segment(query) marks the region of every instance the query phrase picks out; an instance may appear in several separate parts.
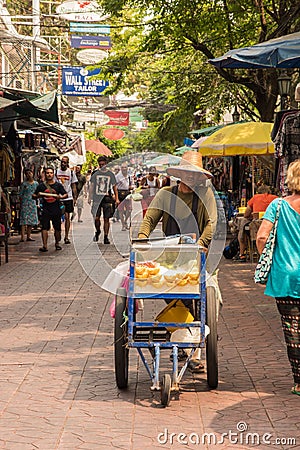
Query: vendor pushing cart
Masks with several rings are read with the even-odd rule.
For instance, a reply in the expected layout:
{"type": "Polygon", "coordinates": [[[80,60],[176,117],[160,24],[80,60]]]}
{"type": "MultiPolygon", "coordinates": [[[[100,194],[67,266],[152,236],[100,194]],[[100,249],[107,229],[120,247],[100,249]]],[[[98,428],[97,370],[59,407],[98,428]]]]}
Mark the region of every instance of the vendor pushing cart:
{"type": "MultiPolygon", "coordinates": [[[[165,236],[183,235],[190,234],[194,235],[195,241],[202,247],[204,252],[206,252],[211,241],[217,224],[217,208],[215,196],[210,181],[213,175],[202,167],[202,158],[201,154],[193,151],[188,151],[183,156],[178,166],[170,166],[167,170],[167,174],[180,179],[180,183],[176,186],[163,188],[157,193],[146,214],[140,227],[138,238],[148,238],[159,222],[162,218],[162,230],[165,236]]],[[[203,372],[204,368],[198,356],[200,352],[195,352],[194,356],[190,362],[189,367],[192,371],[199,372],[203,372]]],[[[184,304],[189,305],[192,303],[186,299],[184,304]]]]}
{"type": "Polygon", "coordinates": [[[207,373],[208,384],[212,388],[217,387],[218,381],[217,348],[217,330],[216,325],[219,305],[214,289],[206,290],[206,254],[216,226],[217,212],[215,197],[209,179],[213,176],[203,168],[201,155],[194,152],[187,152],[182,159],[180,165],[167,168],[168,174],[181,179],[179,186],[163,188],[159,191],[150,206],[140,228],[138,238],[133,244],[130,255],[130,278],[128,291],[123,288],[119,289],[116,296],[115,335],[115,367],[117,384],[120,389],[128,386],[128,351],[133,347],[137,349],[152,381],[152,389],[161,390],[161,403],[166,406],[169,402],[171,390],[178,390],[178,385],[187,367],[197,373],[205,371],[200,358],[201,350],[206,345],[207,373]],[[168,305],[154,321],[142,322],[136,320],[136,299],[149,299],[164,299],[168,305]],[[161,349],[171,348],[173,365],[172,376],[165,374],[160,383],[159,378],[161,349]],[[156,245],[154,240],[147,239],[162,218],[162,229],[167,238],[156,245]],[[147,361],[143,352],[143,348],[149,348],[153,361],[153,371],[147,361]],[[186,356],[185,362],[180,369],[178,365],[179,353],[183,348],[186,356]],[[182,338],[185,329],[191,338],[182,338]],[[174,240],[167,236],[177,236],[174,240]]]}

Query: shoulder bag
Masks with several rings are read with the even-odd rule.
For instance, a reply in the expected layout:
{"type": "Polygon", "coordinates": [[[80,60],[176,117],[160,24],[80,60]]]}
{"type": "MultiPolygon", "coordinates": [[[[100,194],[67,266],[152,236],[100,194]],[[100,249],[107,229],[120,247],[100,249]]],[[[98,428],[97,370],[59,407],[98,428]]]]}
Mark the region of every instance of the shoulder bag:
{"type": "Polygon", "coordinates": [[[271,269],[272,262],[274,249],[275,245],[277,228],[282,198],[280,198],[278,202],[276,211],[275,220],[262,252],[255,270],[254,279],[255,283],[257,283],[265,285],[267,282],[268,276],[271,269]]]}

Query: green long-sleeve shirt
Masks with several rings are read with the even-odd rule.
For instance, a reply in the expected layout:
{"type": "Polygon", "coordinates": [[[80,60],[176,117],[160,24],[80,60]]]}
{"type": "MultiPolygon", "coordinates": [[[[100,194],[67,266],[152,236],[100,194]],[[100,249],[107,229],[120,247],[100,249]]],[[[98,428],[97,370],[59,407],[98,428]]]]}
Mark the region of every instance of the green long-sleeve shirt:
{"type": "MultiPolygon", "coordinates": [[[[209,187],[198,187],[198,207],[197,211],[199,234],[199,239],[198,241],[200,245],[207,247],[211,241],[217,222],[217,210],[215,198],[212,189],[209,187]]],[[[172,187],[164,187],[158,192],[150,205],[144,218],[139,230],[139,237],[148,237],[155,228],[162,217],[162,229],[165,234],[169,216],[171,199],[172,192],[172,187]]],[[[178,190],[175,206],[175,211],[172,215],[176,221],[176,217],[181,219],[188,218],[192,213],[192,208],[193,192],[187,193],[183,193],[178,190]]]]}

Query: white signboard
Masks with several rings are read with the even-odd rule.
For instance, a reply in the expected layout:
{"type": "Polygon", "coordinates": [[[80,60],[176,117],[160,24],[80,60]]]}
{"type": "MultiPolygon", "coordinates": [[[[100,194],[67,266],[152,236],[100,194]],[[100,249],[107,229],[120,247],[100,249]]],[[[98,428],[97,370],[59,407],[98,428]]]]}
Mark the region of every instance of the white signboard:
{"type": "Polygon", "coordinates": [[[74,112],[73,116],[73,120],[77,122],[95,122],[99,125],[101,126],[107,124],[110,120],[110,119],[107,115],[102,112],[94,113],[74,112]]]}
{"type": "Polygon", "coordinates": [[[97,22],[108,19],[109,15],[105,15],[102,10],[98,3],[94,1],[79,1],[73,0],[64,2],[56,8],[56,12],[60,18],[71,21],[78,22],[97,22]]]}
{"type": "Polygon", "coordinates": [[[77,58],[82,64],[87,65],[92,65],[97,63],[104,59],[108,56],[107,52],[102,50],[96,49],[85,49],[78,51],[78,52],[76,56],[77,58]]]}

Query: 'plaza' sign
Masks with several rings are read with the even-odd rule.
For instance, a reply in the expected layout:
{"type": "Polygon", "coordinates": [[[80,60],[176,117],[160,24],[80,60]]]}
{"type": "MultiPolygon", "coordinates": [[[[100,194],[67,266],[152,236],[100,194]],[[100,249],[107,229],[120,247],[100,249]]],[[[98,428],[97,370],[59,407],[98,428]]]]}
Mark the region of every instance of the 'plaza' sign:
{"type": "Polygon", "coordinates": [[[102,95],[103,91],[109,86],[109,82],[101,79],[92,78],[100,73],[101,69],[88,70],[83,67],[63,67],[62,72],[62,94],[65,95],[88,96],[98,96],[102,95]]]}
{"type": "Polygon", "coordinates": [[[73,0],[71,1],[66,1],[56,7],[56,12],[60,18],[70,21],[79,22],[97,22],[105,20],[109,17],[109,15],[105,15],[103,11],[100,7],[97,2],[93,1],[79,1],[73,0]]]}

